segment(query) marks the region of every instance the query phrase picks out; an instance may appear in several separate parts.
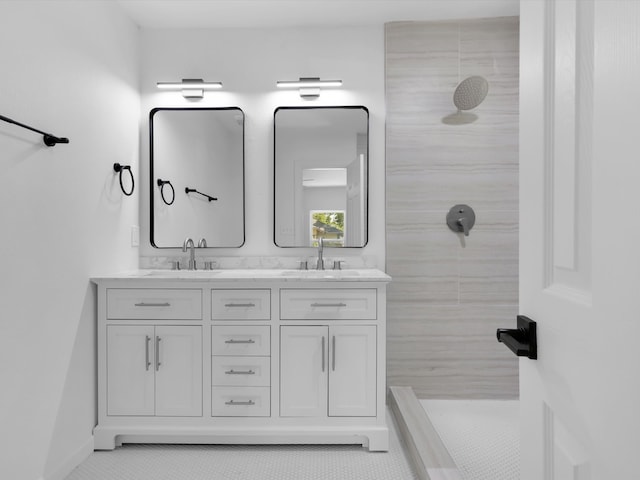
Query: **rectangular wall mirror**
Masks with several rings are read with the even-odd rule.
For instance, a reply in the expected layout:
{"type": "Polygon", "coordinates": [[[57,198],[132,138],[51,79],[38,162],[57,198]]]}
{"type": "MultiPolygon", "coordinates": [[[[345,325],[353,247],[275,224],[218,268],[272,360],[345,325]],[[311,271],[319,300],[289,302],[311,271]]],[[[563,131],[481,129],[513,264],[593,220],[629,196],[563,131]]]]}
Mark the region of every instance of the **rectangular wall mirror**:
{"type": "Polygon", "coordinates": [[[186,237],[192,238],[196,244],[204,237],[208,247],[241,247],[244,243],[245,237],[244,214],[244,113],[238,107],[224,108],[155,108],[150,113],[150,194],[151,216],[150,226],[151,244],[157,248],[181,248],[186,237]]]}
{"type": "Polygon", "coordinates": [[[332,247],[364,247],[367,242],[368,218],[368,140],[369,112],[364,106],[346,106],[342,107],[278,107],[274,113],[274,206],[274,241],[278,247],[313,247],[318,245],[319,237],[323,238],[324,245],[332,247]]]}

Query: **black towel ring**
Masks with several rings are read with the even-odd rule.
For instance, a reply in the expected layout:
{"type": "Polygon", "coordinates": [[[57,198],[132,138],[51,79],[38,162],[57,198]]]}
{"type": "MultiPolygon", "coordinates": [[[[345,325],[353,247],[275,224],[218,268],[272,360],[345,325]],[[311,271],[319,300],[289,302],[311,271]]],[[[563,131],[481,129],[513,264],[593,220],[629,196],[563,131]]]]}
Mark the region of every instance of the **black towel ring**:
{"type": "Polygon", "coordinates": [[[160,187],[160,191],[161,197],[163,201],[166,205],[171,205],[174,203],[175,199],[175,190],[173,186],[170,181],[158,179],[157,182],[158,187],[160,187]],[[172,198],[171,203],[167,201],[164,195],[164,190],[163,190],[165,185],[169,185],[169,187],[171,187],[172,194],[172,198]]]}
{"type": "Polygon", "coordinates": [[[118,163],[114,163],[113,167],[115,172],[119,173],[119,181],[122,192],[127,196],[131,196],[133,194],[135,186],[134,176],[129,165],[122,165],[118,163]],[[125,189],[123,185],[122,174],[123,170],[128,170],[130,175],[131,181],[131,189],[128,193],[125,189]]]}

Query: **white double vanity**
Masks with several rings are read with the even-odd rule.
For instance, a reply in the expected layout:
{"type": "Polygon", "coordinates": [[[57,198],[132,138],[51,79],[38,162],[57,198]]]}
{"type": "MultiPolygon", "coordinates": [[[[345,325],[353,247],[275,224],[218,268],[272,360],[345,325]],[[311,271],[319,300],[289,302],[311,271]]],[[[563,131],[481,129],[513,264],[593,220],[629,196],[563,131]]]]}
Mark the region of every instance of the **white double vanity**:
{"type": "Polygon", "coordinates": [[[360,444],[376,451],[388,450],[388,432],[385,420],[386,283],[391,279],[379,269],[308,271],[262,270],[171,271],[153,270],[92,278],[98,289],[98,424],[94,431],[94,449],[112,449],[124,443],[311,444],[360,444]]]}

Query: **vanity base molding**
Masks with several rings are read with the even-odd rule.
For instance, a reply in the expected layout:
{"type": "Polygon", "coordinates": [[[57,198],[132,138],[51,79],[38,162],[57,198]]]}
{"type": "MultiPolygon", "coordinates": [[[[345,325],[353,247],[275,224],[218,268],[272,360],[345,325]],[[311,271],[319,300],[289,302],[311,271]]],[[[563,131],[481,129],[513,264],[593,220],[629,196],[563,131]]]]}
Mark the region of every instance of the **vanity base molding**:
{"type": "Polygon", "coordinates": [[[149,277],[149,273],[93,278],[97,285],[98,389],[98,424],[94,430],[94,449],[109,450],[126,443],[259,444],[357,444],[374,451],[388,451],[388,429],[386,425],[386,285],[390,278],[378,270],[365,270],[340,277],[337,273],[321,278],[289,271],[255,272],[212,271],[211,277],[171,278],[171,273],[149,277]]]}
{"type": "Polygon", "coordinates": [[[109,427],[98,426],[94,430],[94,450],[110,450],[128,443],[171,444],[215,444],[268,445],[317,444],[352,445],[361,445],[371,451],[387,451],[389,446],[389,439],[388,428],[384,426],[349,428],[316,428],[302,427],[294,429],[288,428],[277,429],[271,428],[223,429],[183,428],[165,428],[109,427]]]}

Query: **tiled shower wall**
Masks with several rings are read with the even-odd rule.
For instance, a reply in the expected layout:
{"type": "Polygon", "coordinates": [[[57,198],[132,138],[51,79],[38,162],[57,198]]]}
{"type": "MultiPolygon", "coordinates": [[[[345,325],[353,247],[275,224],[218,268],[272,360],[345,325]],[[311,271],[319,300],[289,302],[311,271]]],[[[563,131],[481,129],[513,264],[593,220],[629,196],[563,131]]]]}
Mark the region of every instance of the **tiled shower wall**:
{"type": "Polygon", "coordinates": [[[519,25],[517,17],[502,18],[441,22],[398,22],[385,25],[385,39],[387,124],[386,129],[386,169],[387,181],[386,228],[387,234],[386,271],[393,277],[388,296],[388,385],[412,386],[419,398],[513,398],[518,396],[517,357],[496,341],[495,332],[498,327],[513,328],[518,308],[518,76],[519,25]],[[472,123],[463,123],[453,103],[453,94],[458,83],[471,75],[481,75],[489,81],[489,92],[483,103],[468,114],[478,116],[472,123]],[[452,232],[445,223],[446,212],[455,204],[468,204],[475,210],[476,223],[467,238],[452,232]]]}

